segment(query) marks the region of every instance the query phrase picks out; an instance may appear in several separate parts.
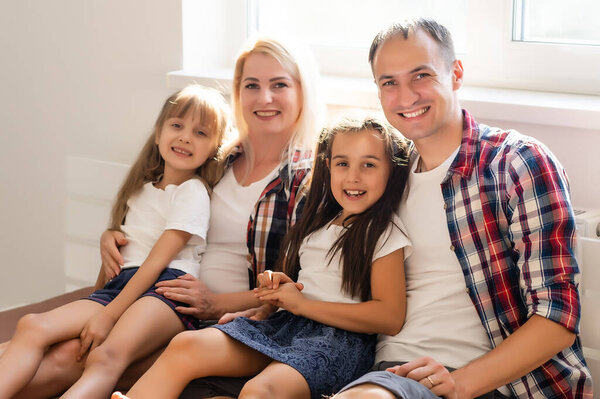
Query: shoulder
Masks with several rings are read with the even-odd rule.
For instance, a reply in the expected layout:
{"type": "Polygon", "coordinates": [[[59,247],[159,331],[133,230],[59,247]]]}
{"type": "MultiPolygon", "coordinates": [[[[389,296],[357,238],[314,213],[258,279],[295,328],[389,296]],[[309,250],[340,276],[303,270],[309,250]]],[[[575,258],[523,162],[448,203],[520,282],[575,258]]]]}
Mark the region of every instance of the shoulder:
{"type": "Polygon", "coordinates": [[[305,173],[312,169],[313,159],[313,152],[311,149],[300,147],[292,149],[290,154],[288,154],[288,160],[283,164],[288,164],[289,162],[289,167],[292,174],[305,173]]]}
{"type": "Polygon", "coordinates": [[[562,166],[554,154],[540,141],[532,137],[522,134],[515,130],[505,130],[480,124],[480,164],[491,165],[502,164],[512,168],[515,171],[527,171],[528,174],[533,174],[546,173],[550,170],[563,170],[562,166]]]}
{"type": "Polygon", "coordinates": [[[176,187],[173,192],[173,200],[189,200],[202,202],[209,201],[209,194],[207,188],[205,184],[201,179],[197,178],[191,178],[176,187]]]}
{"type": "Polygon", "coordinates": [[[375,255],[373,259],[377,259],[402,248],[404,249],[404,259],[410,254],[412,245],[410,241],[405,233],[405,229],[403,224],[399,217],[395,215],[393,220],[389,224],[387,228],[379,239],[375,255]]]}

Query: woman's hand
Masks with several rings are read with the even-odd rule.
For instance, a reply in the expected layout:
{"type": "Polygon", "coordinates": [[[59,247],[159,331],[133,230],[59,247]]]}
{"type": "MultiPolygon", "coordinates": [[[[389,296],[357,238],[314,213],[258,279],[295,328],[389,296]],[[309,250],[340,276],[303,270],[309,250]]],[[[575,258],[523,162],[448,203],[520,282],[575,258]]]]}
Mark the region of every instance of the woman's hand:
{"type": "Polygon", "coordinates": [[[422,357],[402,365],[389,368],[385,371],[393,372],[397,375],[415,380],[433,392],[435,395],[449,399],[458,399],[462,397],[458,394],[457,384],[451,373],[440,363],[430,357],[422,357]]]}
{"type": "Polygon", "coordinates": [[[77,361],[81,360],[88,351],[90,352],[98,346],[105,340],[117,321],[105,311],[101,311],[92,317],[85,325],[80,335],[81,347],[77,357],[77,361]]]}
{"type": "Polygon", "coordinates": [[[156,292],[171,300],[185,303],[190,307],[176,307],[175,310],[183,314],[190,315],[201,320],[211,320],[218,319],[220,315],[216,308],[216,303],[215,294],[207,288],[207,286],[200,280],[189,274],[186,274],[175,279],[162,281],[156,284],[157,288],[156,292]]]}
{"type": "Polygon", "coordinates": [[[123,233],[118,231],[113,231],[107,230],[101,235],[100,242],[100,250],[102,262],[102,269],[107,279],[110,280],[118,275],[124,262],[123,258],[119,251],[120,246],[127,245],[128,241],[123,233]]]}
{"type": "Polygon", "coordinates": [[[218,320],[218,324],[225,324],[233,320],[238,317],[246,317],[252,320],[264,320],[277,309],[277,308],[268,303],[258,307],[249,309],[233,313],[226,313],[218,320]]]}
{"type": "Polygon", "coordinates": [[[301,305],[307,300],[301,292],[296,283],[284,283],[282,284],[278,284],[278,287],[272,289],[266,288],[261,288],[255,289],[255,295],[259,300],[267,302],[276,307],[281,307],[294,314],[299,315],[301,305]]]}
{"type": "Polygon", "coordinates": [[[254,290],[256,292],[264,288],[273,289],[277,289],[280,284],[290,283],[294,283],[300,292],[304,287],[302,283],[296,283],[288,276],[284,273],[280,272],[275,272],[267,270],[262,273],[260,273],[257,277],[259,283],[259,287],[254,290]]]}

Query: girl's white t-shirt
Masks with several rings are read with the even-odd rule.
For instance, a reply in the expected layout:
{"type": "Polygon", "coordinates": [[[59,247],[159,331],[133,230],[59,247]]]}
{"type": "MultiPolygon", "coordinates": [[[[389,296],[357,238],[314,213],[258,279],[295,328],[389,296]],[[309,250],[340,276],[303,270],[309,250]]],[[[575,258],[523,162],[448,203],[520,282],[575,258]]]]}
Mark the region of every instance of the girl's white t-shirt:
{"type": "Polygon", "coordinates": [[[405,225],[413,246],[413,254],[405,260],[405,268],[407,287],[407,311],[405,323],[399,334],[390,337],[381,335],[377,347],[376,362],[385,361],[408,361],[424,356],[430,356],[443,364],[455,368],[461,367],[470,361],[488,352],[492,348],[484,328],[468,295],[461,267],[452,249],[448,231],[443,199],[440,185],[458,151],[458,148],[444,163],[432,170],[415,174],[416,162],[412,166],[405,196],[400,207],[400,216],[405,225]],[[434,229],[430,226],[441,226],[434,229]]]}
{"type": "Polygon", "coordinates": [[[192,234],[191,238],[183,248],[170,263],[167,267],[176,268],[197,277],[199,266],[198,262],[204,250],[210,214],[210,199],[205,186],[200,180],[193,178],[179,185],[167,185],[164,190],[156,188],[152,183],[146,183],[138,193],[130,198],[127,203],[129,208],[125,223],[122,228],[128,240],[128,244],[122,247],[120,251],[124,259],[124,267],[141,266],[147,257],[162,233],[166,230],[181,230],[192,234]]]}
{"type": "Polygon", "coordinates": [[[207,246],[200,265],[199,279],[203,281],[211,291],[218,293],[244,291],[249,289],[249,271],[250,264],[247,243],[247,229],[250,216],[254,210],[255,206],[267,184],[275,178],[278,168],[272,171],[262,179],[247,186],[240,186],[233,172],[233,168],[229,168],[222,179],[214,188],[211,200],[211,214],[210,227],[207,238],[207,246]]]}
{"type": "MultiPolygon", "coordinates": [[[[333,244],[344,230],[342,226],[330,224],[314,232],[305,238],[299,252],[299,258],[301,267],[297,281],[304,284],[303,295],[309,299],[332,302],[353,303],[361,302],[360,297],[352,297],[342,290],[342,266],[340,252],[336,253],[330,261],[328,253],[333,244]]],[[[410,242],[406,236],[401,230],[401,223],[396,219],[382,235],[378,241],[372,262],[403,247],[405,258],[410,252],[410,242]]]]}

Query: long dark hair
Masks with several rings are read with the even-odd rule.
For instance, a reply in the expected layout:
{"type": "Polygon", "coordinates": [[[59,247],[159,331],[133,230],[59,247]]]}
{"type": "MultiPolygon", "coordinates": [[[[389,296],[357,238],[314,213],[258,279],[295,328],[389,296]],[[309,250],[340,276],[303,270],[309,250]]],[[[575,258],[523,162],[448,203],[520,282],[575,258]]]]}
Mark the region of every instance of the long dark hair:
{"type": "Polygon", "coordinates": [[[400,202],[408,175],[408,141],[396,130],[386,122],[374,117],[360,118],[345,118],[331,127],[322,130],[317,147],[309,193],[300,219],[290,230],[284,240],[276,268],[283,271],[296,282],[301,267],[299,260],[299,250],[306,237],[329,223],[338,216],[342,209],[332,194],[330,182],[330,172],[326,161],[331,158],[331,151],[334,138],[341,134],[355,134],[366,130],[376,132],[381,136],[386,155],[390,161],[390,172],[384,193],[372,206],[360,214],[347,218],[343,223],[345,228],[328,253],[329,261],[339,250],[343,264],[342,281],[342,290],[353,297],[359,296],[363,302],[371,297],[370,281],[372,258],[381,235],[386,231],[400,202]]]}

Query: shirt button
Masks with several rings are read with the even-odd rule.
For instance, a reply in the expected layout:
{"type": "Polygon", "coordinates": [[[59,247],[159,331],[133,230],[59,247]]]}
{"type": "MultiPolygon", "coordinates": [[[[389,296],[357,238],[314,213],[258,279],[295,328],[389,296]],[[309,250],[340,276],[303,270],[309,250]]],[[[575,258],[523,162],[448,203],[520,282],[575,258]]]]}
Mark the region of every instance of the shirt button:
{"type": "Polygon", "coordinates": [[[451,251],[454,251],[455,250],[455,246],[453,245],[451,245],[450,248],[451,251]]]}
{"type": "Polygon", "coordinates": [[[443,205],[443,209],[447,209],[448,206],[447,203],[444,203],[443,205]]]}
{"type": "Polygon", "coordinates": [[[470,291],[468,287],[466,289],[465,287],[465,291],[468,295],[470,292],[470,291]]]}

